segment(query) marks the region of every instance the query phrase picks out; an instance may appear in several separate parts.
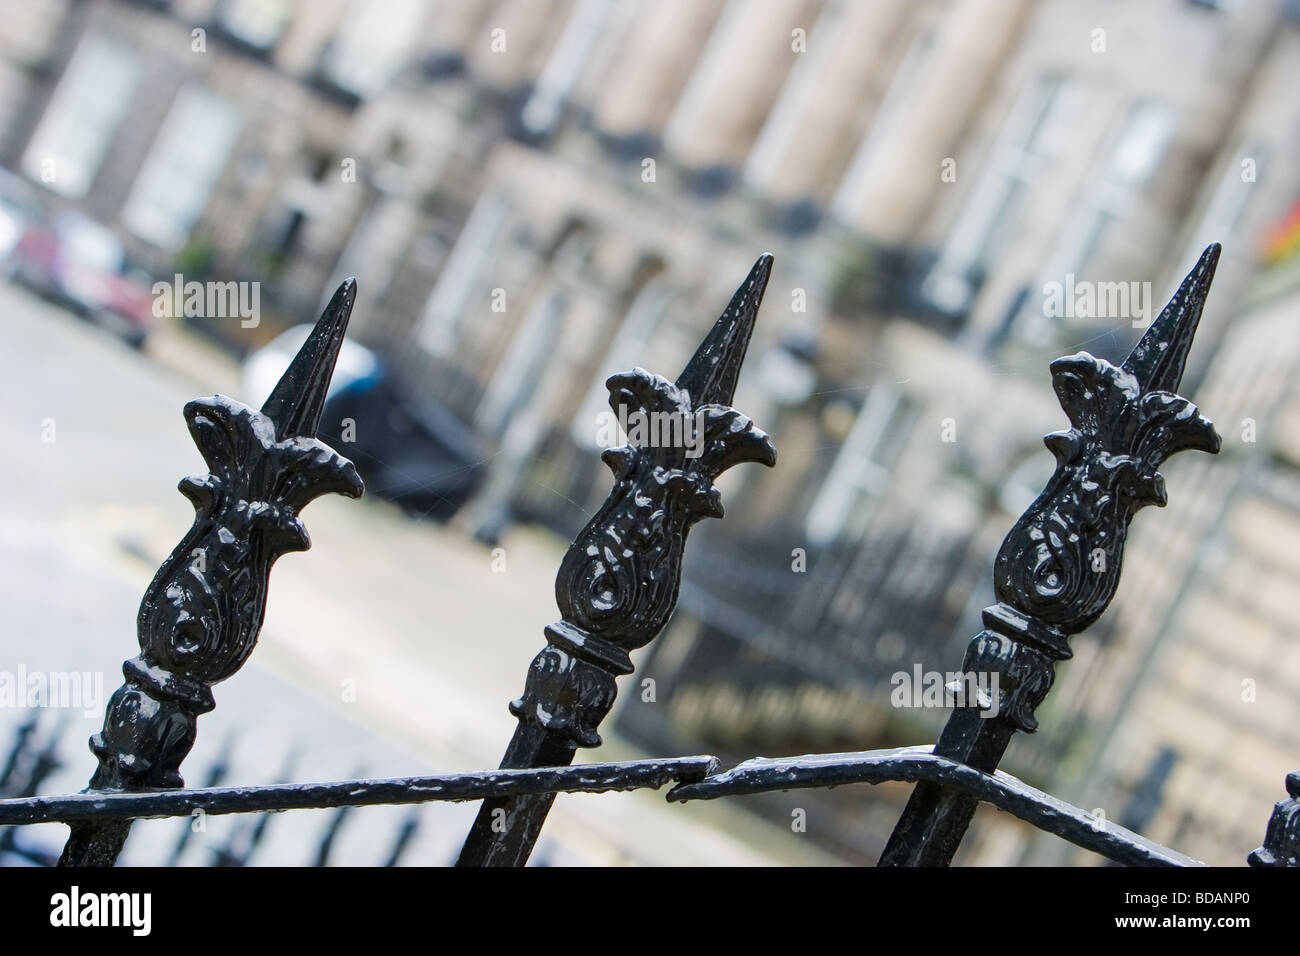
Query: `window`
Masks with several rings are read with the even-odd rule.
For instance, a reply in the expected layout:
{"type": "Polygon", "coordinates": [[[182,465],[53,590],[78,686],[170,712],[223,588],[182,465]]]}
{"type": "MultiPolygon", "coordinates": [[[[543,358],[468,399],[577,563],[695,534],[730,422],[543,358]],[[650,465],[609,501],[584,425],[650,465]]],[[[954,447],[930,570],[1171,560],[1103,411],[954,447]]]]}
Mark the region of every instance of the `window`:
{"type": "Polygon", "coordinates": [[[1165,302],[1211,242],[1222,242],[1227,250],[1233,247],[1234,241],[1240,242],[1239,234],[1250,199],[1257,194],[1257,184],[1264,181],[1270,161],[1270,151],[1267,143],[1257,139],[1248,139],[1239,142],[1228,152],[1216,179],[1213,192],[1196,222],[1183,249],[1180,262],[1166,284],[1165,302]]]}
{"type": "Polygon", "coordinates": [[[821,77],[832,46],[832,36],[842,29],[842,7],[829,3],[820,14],[814,26],[808,51],[798,57],[763,125],[746,161],[742,177],[751,185],[761,190],[776,176],[781,162],[794,146],[799,126],[812,99],[819,95],[821,77]]]}
{"type": "Polygon", "coordinates": [[[488,254],[506,222],[510,211],[510,204],[506,196],[498,191],[480,196],[459,235],[439,274],[420,321],[418,340],[423,347],[437,355],[450,355],[456,345],[462,315],[488,258],[488,254]]]}
{"type": "Polygon", "coordinates": [[[984,173],[977,181],[966,204],[953,227],[939,260],[924,281],[923,292],[935,305],[952,314],[963,313],[968,309],[975,292],[972,277],[1005,242],[1014,224],[1025,188],[1036,183],[1051,167],[1053,160],[1063,151],[1081,94],[1078,85],[1059,75],[1048,73],[1029,85],[1016,100],[994,144],[984,173]]]}
{"type": "Polygon", "coordinates": [[[133,234],[164,249],[174,251],[183,245],[201,213],[234,145],[240,125],[240,116],[235,108],[208,90],[191,86],[181,92],[164,120],[156,140],[135,182],[123,211],[123,222],[133,234]]]}
{"type": "Polygon", "coordinates": [[[358,97],[370,96],[385,87],[402,68],[413,43],[418,35],[426,0],[354,0],[324,54],[323,69],[329,80],[339,88],[358,97]]]}
{"type": "Polygon", "coordinates": [[[218,13],[218,25],[230,36],[255,50],[266,51],[273,48],[283,33],[291,17],[292,7],[289,0],[223,0],[218,13]]]}
{"type": "Polygon", "coordinates": [[[728,0],[713,28],[703,50],[695,63],[686,86],[676,103],[663,131],[662,141],[672,149],[680,151],[680,147],[687,143],[693,129],[697,126],[706,107],[710,91],[716,89],[719,78],[725,69],[726,45],[729,35],[746,18],[752,15],[752,10],[741,0],[728,0]]]}
{"type": "Polygon", "coordinates": [[[672,291],[661,277],[655,277],[647,281],[633,299],[608,350],[601,362],[584,398],[573,424],[571,434],[575,443],[584,448],[599,449],[603,447],[598,441],[598,416],[608,410],[608,392],[605,383],[610,375],[627,370],[641,363],[645,347],[662,319],[672,298],[672,291]]]}
{"type": "Polygon", "coordinates": [[[934,45],[933,31],[925,30],[913,41],[890,80],[832,200],[832,211],[840,220],[852,224],[861,212],[871,193],[874,180],[873,169],[882,151],[890,147],[907,115],[910,98],[915,94],[917,85],[930,61],[934,45]]]}
{"type": "Polygon", "coordinates": [[[838,539],[854,540],[864,534],[874,513],[876,503],[887,487],[891,468],[901,452],[918,412],[916,405],[894,385],[881,383],[872,388],[848,436],[809,511],[806,522],[806,532],[813,545],[826,545],[838,539]]]}
{"type": "Polygon", "coordinates": [[[544,135],[551,132],[560,118],[564,105],[574,86],[602,29],[609,6],[609,0],[579,0],[569,18],[564,30],[521,113],[521,123],[533,135],[544,135]]]}
{"type": "MultiPolygon", "coordinates": [[[[1097,170],[1076,198],[1074,209],[1044,269],[1045,280],[1062,282],[1068,272],[1086,278],[1102,238],[1111,224],[1122,219],[1133,204],[1135,191],[1151,178],[1165,153],[1173,130],[1173,116],[1164,104],[1154,100],[1141,100],[1133,107],[1110,139],[1097,170]]],[[[1021,338],[1045,346],[1050,340],[1054,321],[1043,314],[1042,301],[1035,288],[1025,299],[1018,320],[1021,338]]]]}
{"type": "Polygon", "coordinates": [[[538,389],[547,359],[552,356],[562,335],[567,304],[564,293],[555,289],[539,299],[529,311],[487,387],[482,401],[475,414],[475,425],[484,432],[495,435],[503,434],[513,418],[538,389]]]}
{"type": "Polygon", "coordinates": [[[78,199],[86,194],[107,150],[110,141],[123,116],[138,79],[138,70],[130,53],[112,43],[88,36],[79,47],[63,76],[22,159],[23,172],[60,195],[78,199]]]}

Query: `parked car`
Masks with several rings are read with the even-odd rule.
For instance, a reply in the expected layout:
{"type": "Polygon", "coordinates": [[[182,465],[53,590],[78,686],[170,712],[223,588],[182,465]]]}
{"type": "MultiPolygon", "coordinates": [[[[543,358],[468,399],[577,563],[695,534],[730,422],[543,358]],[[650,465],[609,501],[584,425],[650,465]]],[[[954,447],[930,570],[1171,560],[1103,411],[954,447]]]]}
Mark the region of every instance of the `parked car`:
{"type": "MultiPolygon", "coordinates": [[[[447,409],[432,399],[416,398],[390,378],[375,353],[354,342],[344,340],[324,407],[318,436],[354,462],[370,493],[394,501],[411,514],[443,520],[452,517],[468,499],[482,478],[483,469],[474,433],[447,409]]],[[[312,330],[310,324],[290,328],[247,358],[244,369],[244,390],[249,399],[268,395],[312,330]]]]}
{"type": "Polygon", "coordinates": [[[104,327],[135,348],[142,347],[154,322],[153,299],[148,275],[130,264],[121,241],[108,228],[78,212],[66,211],[57,216],[52,224],[29,223],[19,239],[14,254],[13,277],[43,296],[104,327]]]}
{"type": "Polygon", "coordinates": [[[16,264],[16,252],[20,240],[27,229],[42,221],[43,215],[36,190],[26,181],[4,169],[0,169],[0,276],[11,275],[16,264]]]}

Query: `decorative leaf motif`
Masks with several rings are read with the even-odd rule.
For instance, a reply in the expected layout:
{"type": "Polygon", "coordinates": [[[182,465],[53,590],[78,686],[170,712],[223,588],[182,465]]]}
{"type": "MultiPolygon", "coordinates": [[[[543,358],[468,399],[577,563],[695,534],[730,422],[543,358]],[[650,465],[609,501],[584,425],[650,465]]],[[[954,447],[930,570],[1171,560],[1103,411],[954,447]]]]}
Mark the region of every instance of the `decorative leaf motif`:
{"type": "MultiPolygon", "coordinates": [[[[137,620],[140,655],[124,663],[126,682],[109,701],[103,730],[90,740],[100,764],[91,785],[105,790],[182,786],[179,765],[194,743],[196,718],[214,706],[210,686],[234,674],[253,651],[264,615],[270,569],[280,554],[309,548],[310,542],[299,511],[317,497],[331,491],[358,498],[363,486],[353,464],[313,436],[355,295],[355,284],[348,280],[340,288],[261,412],[221,395],[188,402],[183,411],[188,427],[210,473],[183,479],[178,488],[196,508],[193,525],[158,570],[142,600],[137,620]]],[[[76,835],[65,854],[70,859],[98,859],[116,852],[93,833],[76,835]]]]}
{"type": "Polygon", "coordinates": [[[627,420],[638,414],[648,420],[657,414],[702,430],[692,444],[699,449],[698,457],[690,457],[685,444],[626,445],[606,451],[602,457],[614,472],[615,486],[605,503],[570,546],[557,577],[557,601],[564,619],[628,651],[644,645],[662,628],[675,605],[686,533],[702,517],[722,517],[723,508],[713,480],[730,466],[747,461],[775,464],[775,449],[769,437],[744,416],[730,407],[708,404],[694,410],[688,393],[663,377],[638,368],[609,378],[610,406],[627,420]]]}
{"type": "Polygon", "coordinates": [[[1212,423],[1188,400],[1164,391],[1144,392],[1134,374],[1084,352],[1052,362],[1053,385],[1073,428],[1044,438],[1058,465],[1046,488],[1005,539],[995,564],[995,589],[1001,601],[1066,634],[1079,632],[1095,621],[1110,602],[1118,583],[1127,528],[1135,511],[1151,503],[1162,507],[1166,501],[1164,480],[1156,468],[1174,452],[1191,448],[1216,453],[1221,443],[1212,423]]]}
{"type": "Polygon", "coordinates": [[[263,617],[270,566],[284,552],[307,549],[311,542],[297,512],[313,499],[331,491],[358,498],[363,487],[352,463],[315,438],[295,437],[277,441],[275,424],[262,413],[222,395],[187,403],[184,413],[197,446],[211,469],[208,476],[187,478],[179,486],[196,507],[195,524],[155,576],[142,602],[138,621],[143,660],[184,679],[205,684],[218,682],[236,671],[252,651],[263,617]]]}
{"type": "Polygon", "coordinates": [[[548,646],[534,660],[523,695],[509,706],[516,717],[584,747],[599,744],[597,727],[615,700],[615,676],[633,671],[628,653],[649,643],[662,629],[676,606],[685,541],[690,528],[703,517],[723,517],[723,505],[714,480],[727,469],[742,462],[776,463],[776,451],[769,437],[729,404],[771,266],[771,256],[761,257],[676,383],[638,367],[607,379],[610,406],[623,422],[659,423],[674,440],[637,439],[629,428],[629,444],[606,450],[601,457],[613,472],[614,486],[605,502],[568,548],[556,578],[556,600],[563,619],[547,629],[548,646]]]}

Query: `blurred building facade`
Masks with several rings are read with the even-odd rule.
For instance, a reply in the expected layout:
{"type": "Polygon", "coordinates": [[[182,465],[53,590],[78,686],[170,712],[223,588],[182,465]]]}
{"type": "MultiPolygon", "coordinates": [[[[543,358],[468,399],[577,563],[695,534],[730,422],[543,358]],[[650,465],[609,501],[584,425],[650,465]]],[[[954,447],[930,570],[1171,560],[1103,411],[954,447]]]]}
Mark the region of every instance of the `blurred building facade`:
{"type": "MultiPolygon", "coordinates": [[[[1010,0],[555,0],[204,0],[1,3],[0,161],[117,230],[155,274],[257,280],[278,318],[236,344],[247,347],[312,314],[342,275],[360,278],[354,330],[408,386],[439,400],[475,429],[493,459],[490,480],[459,520],[489,540],[510,520],[533,519],[572,535],[607,491],[596,454],[606,375],[634,365],[675,374],[761,250],[778,262],[735,405],[772,433],[782,454],[777,470],[738,469],[721,482],[730,517],[694,532],[678,616],[641,666],[658,688],[656,702],[624,701],[617,728],[647,748],[737,756],[886,746],[932,740],[946,712],[890,707],[890,675],[904,669],[955,670],[991,596],[991,556],[1052,469],[1039,440],[1063,421],[1046,372],[1050,359],[1084,348],[1117,362],[1141,333],[1139,314],[1062,318],[1044,310],[1048,282],[1149,283],[1156,310],[1210,240],[1226,249],[1183,390],[1221,423],[1226,447],[1220,459],[1169,464],[1171,513],[1138,520],[1114,608],[1076,647],[1040,714],[1041,733],[1012,747],[1005,768],[1211,862],[1241,862],[1300,751],[1284,690],[1300,681],[1288,533],[1300,503],[1290,489],[1296,434],[1286,382],[1300,339],[1284,318],[1298,302],[1284,262],[1263,267],[1258,239],[1300,195],[1293,157],[1300,142],[1300,24],[1295,3],[1168,0],[1145,4],[1010,0]]],[[[752,798],[755,811],[781,829],[794,806],[811,807],[809,833],[849,861],[879,853],[907,790],[752,798]]],[[[981,814],[964,862],[1059,862],[1072,851],[1012,822],[981,814]]]]}

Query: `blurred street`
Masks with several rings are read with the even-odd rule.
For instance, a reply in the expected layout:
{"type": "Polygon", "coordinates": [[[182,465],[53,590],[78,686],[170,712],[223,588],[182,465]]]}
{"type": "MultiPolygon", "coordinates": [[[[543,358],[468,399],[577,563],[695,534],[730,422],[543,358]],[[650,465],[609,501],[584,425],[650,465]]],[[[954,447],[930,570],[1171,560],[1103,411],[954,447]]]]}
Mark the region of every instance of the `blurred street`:
{"type": "MultiPolygon", "coordinates": [[[[200,785],[225,745],[232,747],[226,784],[277,783],[291,754],[298,754],[289,776],[298,781],[494,768],[515,725],[505,706],[521,690],[528,662],[543,645],[542,627],[557,616],[550,588],[563,546],[537,529],[519,528],[503,542],[505,569],[494,571],[491,552],[432,522],[413,522],[388,503],[325,497],[305,511],[313,550],[284,557],[274,568],[266,623],[254,658],[233,679],[214,688],[218,709],[201,719],[198,742],[184,768],[188,785],[200,785]]],[[[191,508],[174,486],[182,476],[205,470],[179,413],[190,397],[237,390],[238,370],[231,359],[172,327],[160,330],[146,356],[10,285],[0,286],[0,340],[5,341],[0,434],[9,457],[0,494],[0,572],[9,587],[2,623],[6,659],[35,670],[103,672],[103,700],[95,713],[60,709],[63,767],[41,787],[46,794],[81,790],[95,765],[83,742],[102,722],[102,704],[121,681],[120,662],[135,653],[134,613],[149,578],[190,524],[191,508]]],[[[668,806],[659,793],[560,797],[535,861],[541,863],[738,864],[802,860],[797,842],[774,831],[779,848],[732,839],[714,805],[668,806]]],[[[333,847],[329,862],[374,865],[384,861],[410,807],[378,807],[350,813],[333,847]]],[[[443,864],[453,860],[476,806],[429,803],[402,863],[443,864]]],[[[297,811],[275,817],[252,863],[303,864],[330,823],[330,811],[297,811]]],[[[138,823],[124,855],[127,864],[163,863],[186,823],[168,820],[138,823]]],[[[221,816],[191,838],[182,863],[207,864],[209,852],[237,840],[250,821],[221,816]]],[[[0,708],[0,750],[30,712],[0,708]]],[[[23,840],[57,850],[64,839],[61,826],[25,832],[23,840]]],[[[641,756],[607,737],[607,745],[585,759],[624,759],[641,756]]],[[[40,735],[54,733],[56,721],[46,712],[40,735]]],[[[235,395],[256,405],[262,397],[235,395]]]]}

